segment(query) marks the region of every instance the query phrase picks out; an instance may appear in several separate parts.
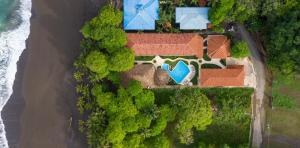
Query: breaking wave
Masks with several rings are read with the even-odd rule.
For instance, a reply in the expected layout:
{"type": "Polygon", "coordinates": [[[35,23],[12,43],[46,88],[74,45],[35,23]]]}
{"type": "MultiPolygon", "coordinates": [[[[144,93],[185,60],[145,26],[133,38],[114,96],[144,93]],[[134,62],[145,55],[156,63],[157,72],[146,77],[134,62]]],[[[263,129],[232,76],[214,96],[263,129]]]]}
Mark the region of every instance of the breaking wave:
{"type": "MultiPolygon", "coordinates": [[[[13,91],[12,89],[15,77],[17,70],[17,63],[19,58],[26,46],[25,42],[29,35],[30,31],[30,25],[31,9],[32,3],[31,5],[31,0],[19,0],[18,5],[14,11],[11,18],[6,25],[7,26],[0,34],[0,115],[3,108],[7,102],[11,95],[13,91]]],[[[8,148],[8,143],[2,118],[0,118],[0,148],[8,148]]]]}

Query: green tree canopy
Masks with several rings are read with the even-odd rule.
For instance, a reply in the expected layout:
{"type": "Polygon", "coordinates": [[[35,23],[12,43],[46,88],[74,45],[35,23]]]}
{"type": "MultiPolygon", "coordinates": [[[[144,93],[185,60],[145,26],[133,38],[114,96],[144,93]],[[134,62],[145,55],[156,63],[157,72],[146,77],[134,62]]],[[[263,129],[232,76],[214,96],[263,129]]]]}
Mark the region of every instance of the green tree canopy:
{"type": "Polygon", "coordinates": [[[120,25],[122,21],[122,14],[120,10],[115,9],[111,6],[106,6],[100,11],[99,15],[92,19],[91,21],[87,22],[81,30],[82,33],[85,38],[90,38],[94,40],[99,41],[100,48],[104,48],[111,52],[115,51],[117,49],[122,47],[126,45],[127,41],[126,35],[124,31],[120,28],[120,25]]]}
{"type": "Polygon", "coordinates": [[[212,7],[209,11],[209,19],[213,25],[217,25],[224,21],[226,17],[231,10],[235,3],[235,0],[222,0],[214,2],[212,7]]]}
{"type": "Polygon", "coordinates": [[[231,50],[231,56],[237,58],[241,58],[248,57],[250,54],[248,46],[246,42],[244,41],[238,41],[240,42],[236,42],[233,46],[231,50]]]}
{"type": "Polygon", "coordinates": [[[129,84],[127,88],[128,93],[132,96],[136,96],[141,93],[142,93],[143,89],[142,85],[140,81],[132,80],[129,82],[129,84]]]}
{"type": "Polygon", "coordinates": [[[285,14],[284,16],[280,16],[275,18],[267,24],[268,30],[266,33],[266,40],[267,38],[266,44],[268,57],[267,60],[268,64],[272,70],[277,71],[285,75],[290,76],[295,72],[300,72],[300,66],[298,66],[300,63],[299,57],[300,57],[300,28],[299,20],[300,12],[300,2],[297,8],[292,9],[285,14]]]}
{"type": "Polygon", "coordinates": [[[210,100],[202,93],[200,89],[184,88],[186,89],[179,90],[172,99],[172,103],[177,111],[176,122],[176,131],[179,137],[181,143],[183,143],[188,144],[193,142],[192,135],[192,129],[194,128],[197,130],[205,130],[207,126],[211,124],[212,120],[212,114],[210,100]]]}
{"type": "Polygon", "coordinates": [[[148,148],[169,148],[170,146],[170,142],[168,138],[163,134],[160,134],[160,135],[150,138],[146,140],[145,141],[145,147],[148,148]]]}
{"type": "Polygon", "coordinates": [[[134,65],[134,61],[135,59],[134,54],[132,50],[128,48],[123,48],[119,50],[114,52],[111,57],[110,61],[110,65],[109,68],[111,71],[115,71],[119,72],[126,71],[130,70],[134,65]]]}
{"type": "Polygon", "coordinates": [[[102,53],[99,51],[95,50],[95,51],[90,52],[87,56],[85,60],[86,67],[87,67],[93,72],[97,73],[100,77],[104,77],[109,73],[108,71],[108,67],[107,56],[102,53]]]}
{"type": "Polygon", "coordinates": [[[154,105],[154,103],[155,97],[153,92],[149,90],[144,90],[143,92],[138,94],[135,98],[135,104],[138,109],[148,108],[154,105]]]}

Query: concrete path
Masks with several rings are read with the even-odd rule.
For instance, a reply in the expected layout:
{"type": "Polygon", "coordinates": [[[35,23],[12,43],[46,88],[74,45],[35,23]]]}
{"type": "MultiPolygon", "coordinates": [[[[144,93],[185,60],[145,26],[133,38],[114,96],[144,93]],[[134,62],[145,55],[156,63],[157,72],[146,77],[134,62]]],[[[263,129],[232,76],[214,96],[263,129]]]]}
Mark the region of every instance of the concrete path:
{"type": "Polygon", "coordinates": [[[251,56],[256,74],[256,81],[255,94],[254,115],[253,130],[252,147],[256,147],[257,148],[261,147],[262,141],[262,131],[263,126],[261,120],[264,115],[263,101],[264,97],[265,85],[266,80],[265,79],[265,66],[262,58],[254,41],[248,32],[243,25],[237,24],[238,31],[241,35],[244,41],[248,43],[249,48],[251,52],[251,56]]]}

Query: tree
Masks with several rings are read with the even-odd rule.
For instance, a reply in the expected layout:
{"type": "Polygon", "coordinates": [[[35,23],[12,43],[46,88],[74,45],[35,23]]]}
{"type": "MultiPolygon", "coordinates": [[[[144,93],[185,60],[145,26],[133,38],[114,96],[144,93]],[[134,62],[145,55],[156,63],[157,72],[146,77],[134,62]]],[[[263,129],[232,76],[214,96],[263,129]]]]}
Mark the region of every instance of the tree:
{"type": "Polygon", "coordinates": [[[128,48],[123,48],[119,50],[114,52],[111,57],[110,60],[110,64],[109,68],[111,71],[115,71],[119,72],[126,71],[130,70],[134,65],[134,61],[135,59],[134,54],[132,50],[128,48]]]}
{"type": "Polygon", "coordinates": [[[106,127],[106,132],[108,136],[107,137],[109,141],[109,142],[114,144],[117,143],[121,143],[125,137],[126,136],[126,132],[122,129],[122,122],[120,120],[116,119],[113,119],[109,121],[109,124],[107,128],[106,127]]]}
{"type": "Polygon", "coordinates": [[[121,24],[122,20],[122,12],[118,10],[113,8],[113,6],[104,6],[99,13],[99,15],[93,18],[91,21],[87,22],[81,30],[81,31],[85,38],[91,38],[95,40],[99,40],[103,38],[104,36],[101,32],[105,30],[101,30],[106,27],[114,27],[116,28],[121,24]]]}
{"type": "Polygon", "coordinates": [[[128,93],[132,96],[136,96],[141,93],[143,92],[143,88],[140,81],[132,80],[129,82],[129,84],[127,88],[128,93]]]}
{"type": "Polygon", "coordinates": [[[96,50],[89,53],[85,60],[86,67],[88,67],[91,71],[96,73],[101,77],[103,78],[104,77],[109,73],[108,71],[108,67],[107,56],[102,53],[99,51],[96,50]]]}
{"type": "Polygon", "coordinates": [[[161,134],[159,135],[154,137],[148,138],[150,139],[145,140],[145,146],[148,148],[169,148],[170,146],[170,142],[168,138],[163,134],[161,134]]]}
{"type": "Polygon", "coordinates": [[[212,7],[209,11],[209,19],[213,25],[217,25],[224,21],[227,16],[231,10],[235,3],[235,0],[221,0],[217,2],[215,1],[212,6],[212,7]]]}
{"type": "Polygon", "coordinates": [[[126,34],[121,28],[107,27],[105,28],[101,28],[103,29],[101,33],[102,33],[105,37],[100,40],[100,47],[107,49],[108,52],[113,53],[113,52],[117,53],[119,53],[114,51],[122,51],[124,46],[127,44],[127,39],[126,34]]]}
{"type": "Polygon", "coordinates": [[[107,147],[109,144],[109,140],[108,142],[107,136],[105,132],[105,126],[106,122],[105,113],[102,111],[99,112],[90,114],[86,126],[87,124],[87,135],[88,143],[90,147],[107,147]]]}
{"type": "Polygon", "coordinates": [[[127,136],[123,142],[124,148],[139,148],[141,147],[141,143],[142,139],[141,135],[136,134],[132,134],[134,135],[127,136]]]}
{"type": "Polygon", "coordinates": [[[89,38],[94,40],[99,41],[100,48],[104,48],[108,50],[111,53],[117,49],[122,47],[126,45],[127,41],[126,35],[124,31],[120,28],[120,25],[122,21],[122,14],[120,10],[115,9],[111,6],[106,6],[100,11],[99,15],[92,19],[91,21],[87,22],[81,30],[82,33],[85,38],[89,39],[89,38]]]}
{"type": "Polygon", "coordinates": [[[154,105],[154,103],[155,97],[153,92],[148,90],[144,90],[143,92],[138,94],[135,98],[135,104],[138,109],[148,108],[154,105]]]}
{"type": "Polygon", "coordinates": [[[233,47],[232,46],[231,53],[232,57],[239,58],[241,58],[248,57],[250,53],[249,54],[249,49],[247,43],[244,41],[238,41],[240,42],[236,42],[233,47]]]}
{"type": "Polygon", "coordinates": [[[299,23],[300,7],[300,2],[297,8],[290,9],[290,11],[286,12],[284,16],[279,16],[272,18],[270,18],[266,25],[267,25],[265,35],[266,40],[267,56],[267,61],[268,65],[274,72],[276,71],[289,77],[293,76],[294,72],[300,72],[300,66],[298,66],[300,62],[299,58],[300,54],[299,50],[300,46],[300,41],[299,43],[300,35],[300,27],[299,23]]]}
{"type": "Polygon", "coordinates": [[[192,131],[192,129],[201,130],[205,130],[207,126],[211,124],[212,120],[212,113],[211,109],[210,100],[202,93],[200,89],[185,88],[176,92],[175,96],[171,98],[172,100],[173,107],[177,110],[176,123],[175,128],[178,135],[181,143],[188,144],[189,144],[194,140],[192,140],[190,135],[192,131]]]}
{"type": "Polygon", "coordinates": [[[236,1],[233,7],[226,18],[226,20],[233,22],[238,22],[242,23],[248,20],[252,17],[256,17],[260,2],[259,0],[236,0],[236,1]]]}
{"type": "Polygon", "coordinates": [[[175,114],[174,110],[167,105],[164,105],[159,108],[158,118],[157,116],[157,118],[153,123],[150,129],[146,134],[145,132],[146,137],[151,137],[156,136],[160,134],[164,131],[167,126],[167,123],[173,121],[175,118],[175,114]]]}

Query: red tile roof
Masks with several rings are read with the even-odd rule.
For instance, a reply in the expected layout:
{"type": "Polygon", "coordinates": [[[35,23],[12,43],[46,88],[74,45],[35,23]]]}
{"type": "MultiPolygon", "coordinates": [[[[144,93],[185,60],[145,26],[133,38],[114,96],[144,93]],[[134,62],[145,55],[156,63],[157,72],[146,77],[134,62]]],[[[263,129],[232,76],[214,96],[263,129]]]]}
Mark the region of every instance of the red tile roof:
{"type": "Polygon", "coordinates": [[[226,36],[222,35],[210,35],[209,34],[207,43],[208,45],[207,47],[208,55],[211,58],[226,58],[230,56],[230,41],[226,36]]]}
{"type": "Polygon", "coordinates": [[[136,56],[151,56],[155,55],[170,56],[197,56],[198,58],[202,58],[203,56],[203,38],[197,34],[193,33],[183,33],[179,34],[173,33],[128,33],[127,32],[128,42],[127,46],[133,49],[135,53],[136,56]]]}
{"type": "Polygon", "coordinates": [[[201,69],[200,81],[201,87],[209,87],[228,86],[244,86],[244,81],[245,77],[244,66],[242,65],[235,65],[233,66],[228,66],[227,69],[201,69]]]}

